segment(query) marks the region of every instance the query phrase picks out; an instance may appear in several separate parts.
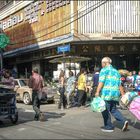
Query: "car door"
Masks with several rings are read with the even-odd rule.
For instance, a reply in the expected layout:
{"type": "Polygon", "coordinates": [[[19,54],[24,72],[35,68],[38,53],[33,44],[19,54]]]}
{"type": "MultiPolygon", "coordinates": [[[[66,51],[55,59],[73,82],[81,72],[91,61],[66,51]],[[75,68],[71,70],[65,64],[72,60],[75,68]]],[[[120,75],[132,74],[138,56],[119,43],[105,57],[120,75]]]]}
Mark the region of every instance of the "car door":
{"type": "Polygon", "coordinates": [[[20,93],[18,92],[20,87],[20,86],[17,80],[14,81],[15,83],[14,91],[16,92],[16,99],[19,100],[20,100],[20,93]]]}

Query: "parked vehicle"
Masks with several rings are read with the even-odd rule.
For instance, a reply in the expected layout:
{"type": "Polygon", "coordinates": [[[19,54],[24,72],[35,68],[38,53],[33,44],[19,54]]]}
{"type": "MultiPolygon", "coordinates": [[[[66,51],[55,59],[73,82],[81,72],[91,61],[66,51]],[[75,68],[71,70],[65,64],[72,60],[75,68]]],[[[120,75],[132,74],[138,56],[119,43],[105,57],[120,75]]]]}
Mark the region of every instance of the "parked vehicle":
{"type": "Polygon", "coordinates": [[[16,105],[16,98],[15,93],[11,92],[11,90],[4,88],[0,88],[0,119],[10,119],[13,124],[15,124],[18,120],[18,111],[16,105]]]}
{"type": "Polygon", "coordinates": [[[27,86],[27,81],[24,79],[14,79],[15,81],[15,86],[14,90],[16,93],[16,100],[19,101],[23,101],[25,105],[26,104],[30,104],[32,100],[32,88],[29,88],[29,86],[27,86]]]}
{"type": "MultiPolygon", "coordinates": [[[[15,91],[17,95],[16,96],[16,100],[19,101],[23,101],[25,105],[31,104],[32,100],[32,88],[29,88],[28,83],[28,79],[14,79],[15,81],[15,86],[14,91],[15,91]]],[[[54,96],[57,92],[56,88],[50,87],[52,86],[48,86],[43,88],[42,97],[42,102],[50,102],[50,101],[54,102],[54,96]]]]}

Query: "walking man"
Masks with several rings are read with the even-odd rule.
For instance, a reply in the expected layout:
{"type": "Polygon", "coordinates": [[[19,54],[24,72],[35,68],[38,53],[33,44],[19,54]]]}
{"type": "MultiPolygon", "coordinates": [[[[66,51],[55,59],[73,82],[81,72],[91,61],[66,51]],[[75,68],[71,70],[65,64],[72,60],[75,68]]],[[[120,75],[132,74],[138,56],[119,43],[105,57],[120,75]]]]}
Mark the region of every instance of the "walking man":
{"type": "Polygon", "coordinates": [[[119,72],[111,65],[112,61],[109,57],[104,57],[101,62],[102,64],[102,68],[99,75],[99,82],[95,96],[101,96],[101,97],[106,103],[106,110],[102,112],[102,114],[104,122],[104,126],[101,130],[104,132],[112,132],[114,131],[114,127],[111,121],[111,117],[110,113],[114,116],[116,120],[120,122],[122,126],[122,131],[126,131],[128,127],[128,122],[123,116],[117,109],[116,106],[118,103],[120,96],[123,95],[124,93],[123,89],[121,85],[120,76],[119,72]],[[120,94],[121,92],[121,95],[120,94]]]}
{"type": "Polygon", "coordinates": [[[32,96],[33,110],[34,110],[36,114],[35,115],[34,120],[38,121],[40,118],[39,119],[41,111],[40,110],[40,106],[42,94],[42,89],[44,85],[44,81],[42,76],[38,74],[38,69],[36,68],[35,67],[32,71],[32,75],[29,80],[29,87],[32,88],[33,91],[32,96]]]}

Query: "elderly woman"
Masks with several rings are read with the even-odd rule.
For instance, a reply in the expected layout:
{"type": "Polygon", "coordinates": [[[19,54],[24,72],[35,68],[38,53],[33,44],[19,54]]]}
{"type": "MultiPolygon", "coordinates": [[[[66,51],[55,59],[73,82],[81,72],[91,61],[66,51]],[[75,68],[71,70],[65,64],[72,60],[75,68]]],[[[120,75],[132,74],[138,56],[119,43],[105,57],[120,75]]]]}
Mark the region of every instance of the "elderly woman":
{"type": "Polygon", "coordinates": [[[67,103],[67,108],[69,108],[71,103],[70,101],[70,97],[73,92],[75,88],[75,81],[76,79],[72,71],[69,71],[69,77],[67,81],[66,87],[66,91],[67,103]]]}

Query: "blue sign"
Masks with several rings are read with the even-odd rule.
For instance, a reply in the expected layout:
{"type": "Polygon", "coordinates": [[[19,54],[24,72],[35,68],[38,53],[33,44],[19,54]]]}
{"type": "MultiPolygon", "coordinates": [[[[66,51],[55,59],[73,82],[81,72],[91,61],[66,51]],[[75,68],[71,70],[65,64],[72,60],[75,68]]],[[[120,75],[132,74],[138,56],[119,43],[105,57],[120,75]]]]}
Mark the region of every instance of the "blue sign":
{"type": "Polygon", "coordinates": [[[71,51],[70,50],[70,44],[66,44],[68,45],[62,45],[64,46],[57,47],[57,51],[58,53],[63,52],[71,51]]]}

